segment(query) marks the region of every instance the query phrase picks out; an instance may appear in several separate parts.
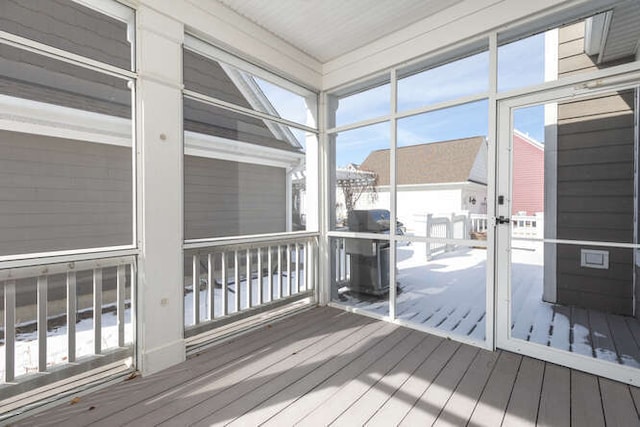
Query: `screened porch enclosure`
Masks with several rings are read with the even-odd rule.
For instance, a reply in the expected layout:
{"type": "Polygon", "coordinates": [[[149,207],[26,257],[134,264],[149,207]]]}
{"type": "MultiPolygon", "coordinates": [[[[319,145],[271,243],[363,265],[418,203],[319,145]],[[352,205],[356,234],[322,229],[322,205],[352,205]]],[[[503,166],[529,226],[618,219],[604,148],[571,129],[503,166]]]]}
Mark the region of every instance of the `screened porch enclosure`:
{"type": "Polygon", "coordinates": [[[640,425],[640,318],[637,301],[640,135],[640,4],[634,0],[449,1],[421,0],[344,2],[337,0],[300,4],[295,0],[259,4],[226,0],[2,0],[0,8],[0,423],[101,424],[400,424],[578,425],[582,423],[640,425]]]}

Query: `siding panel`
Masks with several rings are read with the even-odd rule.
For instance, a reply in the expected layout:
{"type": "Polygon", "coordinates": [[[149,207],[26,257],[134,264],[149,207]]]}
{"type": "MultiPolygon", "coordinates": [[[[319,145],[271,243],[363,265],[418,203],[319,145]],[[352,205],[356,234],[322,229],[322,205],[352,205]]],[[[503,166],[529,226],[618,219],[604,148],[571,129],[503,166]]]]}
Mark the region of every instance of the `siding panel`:
{"type": "MultiPolygon", "coordinates": [[[[634,194],[635,179],[634,91],[628,90],[558,104],[557,231],[557,238],[566,239],[633,243],[635,209],[634,194]]],[[[595,248],[609,251],[609,269],[598,270],[580,267],[580,245],[558,245],[557,270],[557,302],[627,315],[633,314],[633,253],[630,249],[608,248],[595,248]]],[[[613,63],[598,65],[583,51],[584,23],[560,29],[559,36],[559,74],[566,75],[614,65],[613,63]]]]}
{"type": "Polygon", "coordinates": [[[286,177],[284,169],[279,168],[191,156],[184,156],[185,182],[184,196],[185,238],[188,239],[282,232],[286,230],[286,177]]]}
{"type": "Polygon", "coordinates": [[[0,255],[112,246],[133,244],[132,163],[130,148],[32,135],[0,130],[0,221],[0,255]]]}

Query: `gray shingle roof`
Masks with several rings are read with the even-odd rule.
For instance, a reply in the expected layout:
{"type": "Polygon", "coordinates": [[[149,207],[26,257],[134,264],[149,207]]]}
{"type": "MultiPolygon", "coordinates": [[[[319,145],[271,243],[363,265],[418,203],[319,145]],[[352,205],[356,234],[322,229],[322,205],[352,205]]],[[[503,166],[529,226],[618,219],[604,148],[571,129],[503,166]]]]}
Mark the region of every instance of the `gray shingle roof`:
{"type": "MultiPolygon", "coordinates": [[[[428,184],[455,182],[464,182],[469,180],[474,163],[485,139],[482,135],[469,138],[437,142],[401,147],[397,149],[397,185],[428,184]]],[[[371,152],[359,168],[363,170],[375,172],[378,176],[377,185],[389,185],[389,159],[390,151],[386,149],[371,152]]]]}

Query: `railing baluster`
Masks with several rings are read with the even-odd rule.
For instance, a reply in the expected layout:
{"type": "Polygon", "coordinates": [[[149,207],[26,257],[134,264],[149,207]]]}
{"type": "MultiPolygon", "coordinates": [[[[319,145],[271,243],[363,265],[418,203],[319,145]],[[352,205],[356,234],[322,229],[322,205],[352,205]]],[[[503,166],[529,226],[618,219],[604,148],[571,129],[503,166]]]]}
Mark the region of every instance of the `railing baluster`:
{"type": "Polygon", "coordinates": [[[223,251],[221,254],[221,277],[222,285],[221,292],[222,296],[221,299],[222,311],[222,315],[225,316],[228,314],[228,294],[227,296],[228,291],[227,264],[227,253],[223,251]]]}
{"type": "Polygon", "coordinates": [[[291,249],[290,244],[287,244],[287,272],[288,294],[289,296],[293,294],[293,283],[292,278],[291,261],[291,249]]]}
{"type": "Polygon", "coordinates": [[[282,246],[278,244],[277,249],[277,297],[278,299],[282,298],[283,294],[283,289],[282,266],[282,246]]]}
{"type": "Polygon", "coordinates": [[[192,258],[192,293],[193,295],[192,300],[193,322],[194,325],[198,325],[200,320],[200,285],[199,281],[200,261],[199,255],[195,254],[192,258]]]}
{"type": "Polygon", "coordinates": [[[125,343],[125,304],[126,296],[125,292],[126,284],[126,265],[119,265],[117,268],[117,319],[118,341],[118,347],[124,347],[125,343]]]}
{"type": "Polygon", "coordinates": [[[76,292],[77,284],[76,271],[69,271],[67,274],[67,348],[67,359],[69,363],[75,362],[76,356],[76,335],[77,291],[76,292]]]}
{"type": "Polygon", "coordinates": [[[93,270],[93,305],[94,339],[94,354],[101,354],[102,334],[102,268],[97,268],[93,270]]]}
{"type": "MultiPolygon", "coordinates": [[[[128,268],[130,276],[129,280],[130,290],[129,298],[130,302],[130,316],[131,340],[135,335],[136,322],[137,316],[136,291],[137,281],[136,270],[137,268],[135,262],[132,262],[128,268]]],[[[134,341],[130,341],[128,343],[130,344],[134,341]]]]}
{"type": "Polygon", "coordinates": [[[215,285],[214,262],[214,258],[212,253],[207,253],[207,286],[209,310],[209,320],[213,320],[215,317],[215,285]]]}
{"type": "Polygon", "coordinates": [[[247,248],[246,253],[246,283],[247,287],[246,298],[246,308],[250,308],[252,303],[252,290],[251,267],[251,250],[247,248]]]}
{"type": "Polygon", "coordinates": [[[239,254],[238,250],[234,250],[234,262],[235,270],[234,274],[235,286],[235,293],[234,297],[235,303],[235,312],[240,312],[240,302],[241,304],[240,295],[240,271],[239,254]]]}
{"type": "Polygon", "coordinates": [[[47,302],[48,298],[47,295],[48,281],[47,276],[39,276],[37,280],[37,325],[38,347],[38,372],[45,372],[47,364],[47,302]]]}
{"type": "Polygon", "coordinates": [[[272,246],[269,245],[268,248],[267,266],[268,272],[268,281],[269,297],[269,301],[274,301],[273,276],[272,253],[272,246]]]}
{"type": "Polygon", "coordinates": [[[313,249],[312,246],[312,241],[308,240],[306,243],[305,255],[305,290],[308,290],[312,289],[311,285],[312,279],[311,277],[312,273],[312,257],[311,259],[313,249]]]}
{"type": "Polygon", "coordinates": [[[301,257],[300,250],[300,245],[297,243],[295,243],[295,274],[296,278],[295,283],[295,292],[296,294],[300,292],[301,287],[300,286],[300,276],[301,268],[300,255],[301,257]]]}
{"type": "Polygon", "coordinates": [[[264,303],[262,285],[263,287],[263,281],[262,258],[262,249],[260,246],[257,250],[257,270],[258,274],[257,283],[257,292],[258,304],[261,305],[264,303]]]}
{"type": "Polygon", "coordinates": [[[15,309],[16,304],[15,281],[6,281],[4,284],[4,316],[5,338],[5,364],[4,383],[14,382],[15,377],[15,324],[16,314],[15,309]]]}

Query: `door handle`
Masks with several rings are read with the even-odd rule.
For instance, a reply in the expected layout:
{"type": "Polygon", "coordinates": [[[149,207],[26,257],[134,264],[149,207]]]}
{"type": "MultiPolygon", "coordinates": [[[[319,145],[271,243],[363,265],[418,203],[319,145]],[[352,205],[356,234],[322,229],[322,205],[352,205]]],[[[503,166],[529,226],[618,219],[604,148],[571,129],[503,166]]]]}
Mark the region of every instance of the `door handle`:
{"type": "Polygon", "coordinates": [[[500,216],[495,218],[496,222],[496,225],[502,224],[506,224],[510,223],[510,219],[503,216],[500,216]]]}

